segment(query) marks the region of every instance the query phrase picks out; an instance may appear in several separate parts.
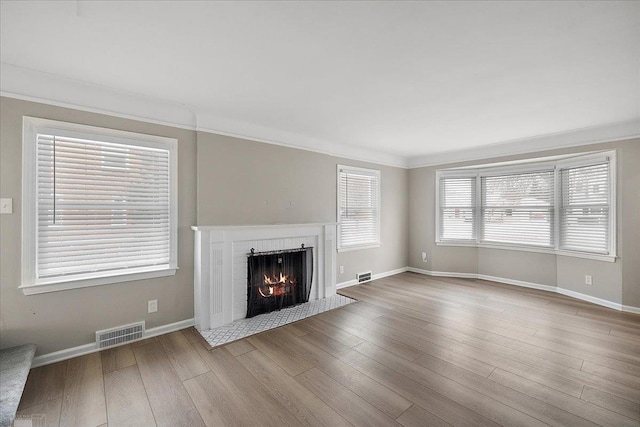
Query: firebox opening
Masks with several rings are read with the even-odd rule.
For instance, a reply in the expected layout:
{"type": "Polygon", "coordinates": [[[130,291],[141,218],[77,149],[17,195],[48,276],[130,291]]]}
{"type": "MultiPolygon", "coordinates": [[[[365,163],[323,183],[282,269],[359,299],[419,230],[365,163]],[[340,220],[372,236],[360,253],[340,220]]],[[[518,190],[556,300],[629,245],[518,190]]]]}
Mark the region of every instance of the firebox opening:
{"type": "Polygon", "coordinates": [[[263,252],[256,252],[252,249],[248,257],[248,290],[247,318],[291,306],[303,303],[308,301],[312,284],[313,266],[313,247],[306,248],[304,246],[300,248],[279,251],[263,252]]]}

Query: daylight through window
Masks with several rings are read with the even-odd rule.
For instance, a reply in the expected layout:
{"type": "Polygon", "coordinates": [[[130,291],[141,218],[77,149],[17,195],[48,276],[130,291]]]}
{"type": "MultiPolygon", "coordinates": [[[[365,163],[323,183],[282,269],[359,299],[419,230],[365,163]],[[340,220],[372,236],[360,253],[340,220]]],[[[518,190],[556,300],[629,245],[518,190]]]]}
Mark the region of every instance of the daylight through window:
{"type": "Polygon", "coordinates": [[[176,147],[175,140],[128,133],[125,140],[121,134],[89,127],[25,118],[25,145],[25,167],[34,181],[25,188],[25,201],[30,207],[24,224],[31,230],[33,243],[25,242],[29,250],[23,286],[69,282],[146,272],[176,269],[175,233],[176,222],[175,201],[175,166],[176,147]]]}
{"type": "Polygon", "coordinates": [[[362,248],[379,246],[380,242],[380,171],[339,165],[338,166],[338,250],[362,249],[362,248]]]}
{"type": "Polygon", "coordinates": [[[615,151],[551,160],[543,160],[519,165],[497,166],[437,171],[437,243],[495,247],[505,247],[549,251],[571,255],[589,254],[615,257],[614,209],[615,189],[615,151]]]}

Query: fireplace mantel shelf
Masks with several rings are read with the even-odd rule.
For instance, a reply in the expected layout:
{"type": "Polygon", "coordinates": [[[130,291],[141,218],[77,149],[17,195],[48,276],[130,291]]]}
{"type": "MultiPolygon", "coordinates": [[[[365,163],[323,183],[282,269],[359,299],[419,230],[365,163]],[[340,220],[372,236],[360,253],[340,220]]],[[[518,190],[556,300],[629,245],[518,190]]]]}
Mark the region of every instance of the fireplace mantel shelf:
{"type": "Polygon", "coordinates": [[[337,224],[333,222],[321,223],[248,225],[200,225],[191,227],[194,232],[194,313],[196,328],[202,330],[214,328],[245,317],[247,309],[247,255],[254,247],[258,252],[296,248],[302,245],[308,248],[313,247],[314,269],[310,299],[318,299],[336,295],[336,238],[337,224]]]}

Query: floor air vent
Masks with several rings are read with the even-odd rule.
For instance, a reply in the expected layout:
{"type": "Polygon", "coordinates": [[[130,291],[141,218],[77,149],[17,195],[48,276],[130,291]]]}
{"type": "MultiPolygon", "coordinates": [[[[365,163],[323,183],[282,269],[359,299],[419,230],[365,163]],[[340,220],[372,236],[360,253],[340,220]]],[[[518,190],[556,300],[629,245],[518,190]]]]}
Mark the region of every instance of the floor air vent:
{"type": "Polygon", "coordinates": [[[371,271],[367,271],[369,272],[357,273],[356,278],[358,283],[361,283],[370,281],[371,279],[372,272],[371,271]]]}
{"type": "Polygon", "coordinates": [[[96,331],[96,348],[104,348],[113,346],[143,338],[145,330],[145,321],[140,322],[100,331],[96,331]]]}

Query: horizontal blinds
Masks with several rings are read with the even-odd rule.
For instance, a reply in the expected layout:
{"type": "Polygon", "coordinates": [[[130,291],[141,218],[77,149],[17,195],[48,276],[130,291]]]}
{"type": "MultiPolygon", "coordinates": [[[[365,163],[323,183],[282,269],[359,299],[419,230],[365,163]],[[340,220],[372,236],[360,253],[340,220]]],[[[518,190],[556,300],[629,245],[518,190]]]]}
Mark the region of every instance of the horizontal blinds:
{"type": "Polygon", "coordinates": [[[476,236],[475,218],[476,212],[476,176],[469,177],[442,177],[439,184],[440,210],[440,240],[475,240],[476,236]]]}
{"type": "Polygon", "coordinates": [[[340,169],[339,174],[339,217],[340,247],[347,247],[379,243],[379,228],[380,214],[379,210],[380,184],[379,174],[375,171],[370,172],[358,170],[340,169]]]}
{"type": "Polygon", "coordinates": [[[482,230],[481,241],[490,242],[549,247],[554,247],[554,174],[553,170],[494,176],[485,176],[481,177],[482,205],[482,230]]]}
{"type": "Polygon", "coordinates": [[[37,134],[37,278],[45,278],[168,264],[170,260],[170,221],[169,150],[39,134],[37,134]]]}
{"type": "Polygon", "coordinates": [[[562,249],[604,253],[608,253],[609,241],[609,224],[610,182],[609,161],[597,164],[561,169],[560,173],[561,183],[560,236],[560,245],[562,249]]]}

